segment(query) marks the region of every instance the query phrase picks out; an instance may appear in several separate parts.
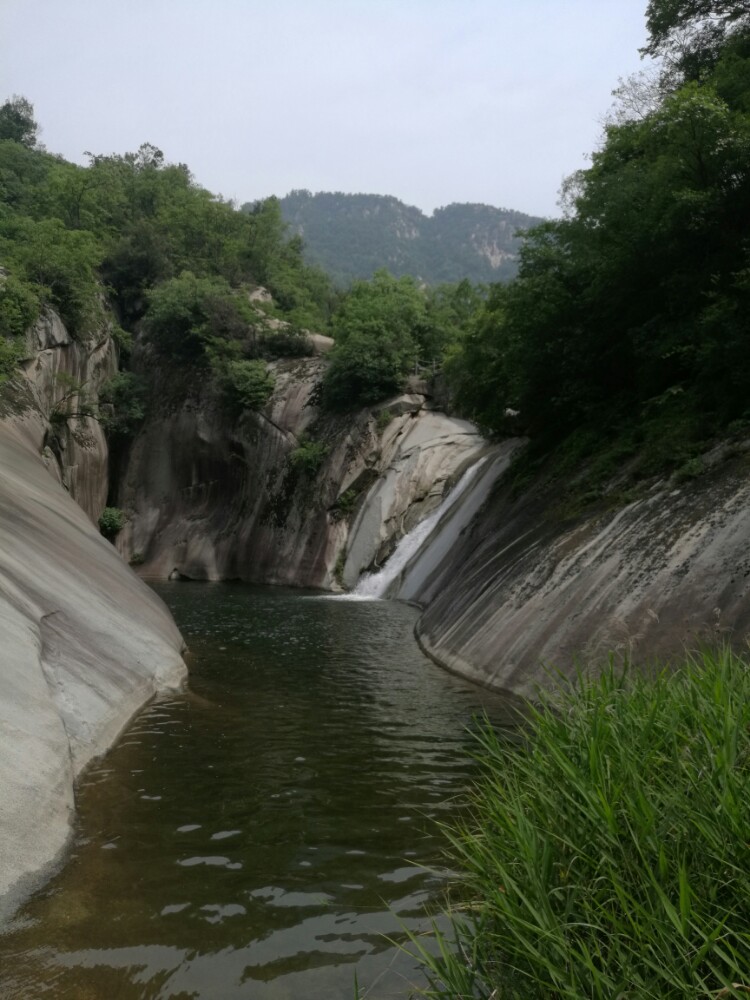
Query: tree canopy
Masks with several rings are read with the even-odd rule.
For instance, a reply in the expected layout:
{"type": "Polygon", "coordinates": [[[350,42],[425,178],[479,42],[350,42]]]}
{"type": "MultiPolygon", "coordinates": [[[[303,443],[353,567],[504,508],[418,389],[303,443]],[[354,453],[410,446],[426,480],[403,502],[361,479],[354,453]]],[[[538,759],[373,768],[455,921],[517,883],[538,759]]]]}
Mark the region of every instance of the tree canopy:
{"type": "Polygon", "coordinates": [[[463,408],[487,426],[502,429],[506,408],[521,410],[523,425],[535,435],[552,441],[581,426],[608,427],[648,421],[666,413],[706,429],[750,416],[750,64],[750,31],[743,26],[747,4],[650,4],[649,13],[664,32],[690,13],[723,13],[731,27],[699,79],[685,78],[663,86],[657,100],[637,113],[621,115],[608,125],[602,147],[593,154],[590,169],[581,172],[568,184],[568,216],[532,229],[522,250],[518,280],[494,290],[448,369],[463,408]]]}
{"type": "Polygon", "coordinates": [[[0,106],[0,141],[7,140],[15,142],[30,148],[35,146],[37,141],[38,126],[34,118],[34,107],[25,97],[14,95],[0,106]]]}

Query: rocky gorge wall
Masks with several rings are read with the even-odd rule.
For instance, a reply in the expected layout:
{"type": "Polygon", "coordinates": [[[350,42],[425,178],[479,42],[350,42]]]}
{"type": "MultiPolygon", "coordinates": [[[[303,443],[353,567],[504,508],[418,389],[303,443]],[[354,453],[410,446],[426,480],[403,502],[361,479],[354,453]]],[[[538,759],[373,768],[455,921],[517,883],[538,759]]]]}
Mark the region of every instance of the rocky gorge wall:
{"type": "MultiPolygon", "coordinates": [[[[578,662],[599,666],[611,651],[638,661],[681,653],[685,643],[728,638],[740,646],[750,630],[750,457],[741,447],[707,456],[706,474],[691,482],[655,481],[627,506],[593,508],[573,519],[562,518],[554,491],[530,487],[517,495],[506,474],[523,440],[488,444],[473,425],[440,412],[423,383],[376,407],[345,415],[324,414],[316,402],[325,359],[315,357],[274,362],[275,389],[263,411],[232,415],[209,383],[179,403],[154,411],[132,444],[117,488],[128,519],[116,545],[144,576],[224,579],[345,590],[353,588],[363,572],[381,568],[399,543],[461,483],[425,542],[390,580],[385,594],[423,606],[416,633],[425,651],[439,663],[480,683],[529,696],[543,680],[547,664],[570,673],[578,662]]],[[[93,527],[108,492],[108,448],[99,423],[84,407],[116,369],[116,351],[106,331],[86,344],[74,340],[52,313],[31,330],[24,375],[0,402],[0,625],[4,639],[0,699],[0,894],[6,909],[64,843],[71,827],[74,778],[92,757],[106,749],[133,713],[155,692],[183,682],[182,640],[165,608],[93,527]]]]}
{"type": "Polygon", "coordinates": [[[707,474],[689,483],[651,481],[637,501],[618,507],[602,504],[571,520],[560,515],[558,491],[530,487],[517,496],[505,474],[524,441],[516,438],[490,445],[471,424],[438,411],[424,384],[380,406],[339,417],[322,414],[315,402],[325,360],[314,358],[275,363],[276,388],[265,410],[228,421],[210,390],[151,420],[133,446],[119,500],[130,518],[117,543],[127,558],[135,557],[146,576],[204,579],[237,578],[253,582],[352,590],[363,573],[381,568],[400,540],[439,505],[467,468],[477,468],[471,483],[381,594],[421,604],[417,635],[425,651],[440,664],[481,684],[532,696],[550,666],[570,673],[581,663],[601,667],[610,652],[639,661],[680,654],[686,644],[729,637],[741,645],[750,626],[750,468],[744,453],[707,458],[707,474]],[[295,464],[295,455],[306,442],[320,446],[320,462],[313,468],[295,464]]]}
{"type": "Polygon", "coordinates": [[[653,483],[640,499],[620,508],[594,510],[573,520],[562,520],[556,508],[557,496],[529,491],[515,497],[511,484],[500,480],[479,513],[426,573],[416,572],[395,595],[419,601],[425,608],[417,627],[418,639],[427,653],[445,667],[483,684],[530,697],[544,680],[547,667],[572,675],[578,664],[600,670],[611,653],[640,665],[675,657],[700,644],[727,641],[746,649],[750,626],[750,462],[744,452],[729,457],[720,450],[708,458],[709,469],[703,477],[681,485],[669,480],[653,483]]]}
{"type": "Polygon", "coordinates": [[[276,388],[261,412],[246,411],[239,419],[230,419],[210,385],[175,408],[153,415],[132,446],[117,502],[129,519],[116,542],[125,557],[139,564],[142,575],[153,578],[240,579],[252,582],[337,589],[353,587],[362,571],[383,561],[403,534],[435,507],[463,469],[487,447],[474,425],[432,410],[424,391],[414,391],[367,410],[339,416],[322,414],[315,400],[326,361],[314,357],[273,363],[276,388]]]}
{"type": "Polygon", "coordinates": [[[73,819],[75,778],[86,764],[110,745],[133,714],[156,692],[183,683],[182,639],[163,603],[136,577],[92,523],[105,504],[107,492],[107,447],[96,419],[76,415],[82,385],[91,399],[116,367],[116,351],[106,331],[89,343],[74,341],[54,314],[47,314],[30,333],[24,376],[4,388],[0,413],[0,632],[3,638],[0,673],[0,914],[7,915],[66,843],[73,819]]]}

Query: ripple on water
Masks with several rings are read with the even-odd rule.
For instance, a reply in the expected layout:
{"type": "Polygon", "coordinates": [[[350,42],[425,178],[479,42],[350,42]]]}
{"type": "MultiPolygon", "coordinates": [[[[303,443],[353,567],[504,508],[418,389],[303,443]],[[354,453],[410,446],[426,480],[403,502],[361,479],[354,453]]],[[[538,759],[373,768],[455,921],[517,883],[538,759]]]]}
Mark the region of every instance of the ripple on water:
{"type": "Polygon", "coordinates": [[[0,997],[141,999],[146,996],[201,1000],[352,1000],[354,978],[380,1000],[403,999],[416,972],[411,961],[383,938],[403,939],[403,927],[426,928],[425,904],[441,889],[439,833],[427,816],[450,817],[472,776],[464,751],[470,741],[465,729],[478,709],[501,710],[502,705],[438,669],[422,655],[413,639],[414,609],[389,602],[336,599],[228,585],[170,584],[158,588],[190,640],[191,693],[161,699],[149,705],[103,762],[89,769],[78,790],[79,834],[67,866],[28,906],[0,940],[0,997]]]}

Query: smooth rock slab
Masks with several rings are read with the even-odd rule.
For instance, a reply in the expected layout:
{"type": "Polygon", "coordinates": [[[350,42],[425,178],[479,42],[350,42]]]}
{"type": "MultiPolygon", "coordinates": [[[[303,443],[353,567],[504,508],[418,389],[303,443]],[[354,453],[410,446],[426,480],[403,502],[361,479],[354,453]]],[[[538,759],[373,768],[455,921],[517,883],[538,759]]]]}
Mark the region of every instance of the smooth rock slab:
{"type": "Polygon", "coordinates": [[[181,686],[187,676],[181,653],[185,645],[164,604],[139,580],[64,489],[48,472],[35,444],[36,430],[30,419],[0,422],[0,916],[8,915],[41,872],[63,848],[69,834],[73,812],[73,783],[83,766],[107,749],[134,713],[156,692],[181,686]]]}

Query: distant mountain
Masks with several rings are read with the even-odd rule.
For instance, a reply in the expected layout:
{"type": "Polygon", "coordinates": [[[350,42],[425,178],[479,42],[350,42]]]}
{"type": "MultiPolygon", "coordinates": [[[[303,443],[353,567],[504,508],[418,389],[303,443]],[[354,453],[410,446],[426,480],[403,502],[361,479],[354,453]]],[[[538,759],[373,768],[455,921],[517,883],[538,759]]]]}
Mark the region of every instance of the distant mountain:
{"type": "Polygon", "coordinates": [[[522,213],[481,204],[453,204],[436,210],[431,217],[391,196],[319,192],[315,194],[305,190],[296,190],[280,200],[283,218],[304,241],[308,261],[319,265],[340,284],[347,284],[354,278],[369,278],[378,268],[386,268],[396,276],[411,274],[428,284],[459,281],[464,278],[483,283],[507,280],[516,274],[519,241],[514,235],[517,230],[529,228],[543,220],[522,213]]]}

